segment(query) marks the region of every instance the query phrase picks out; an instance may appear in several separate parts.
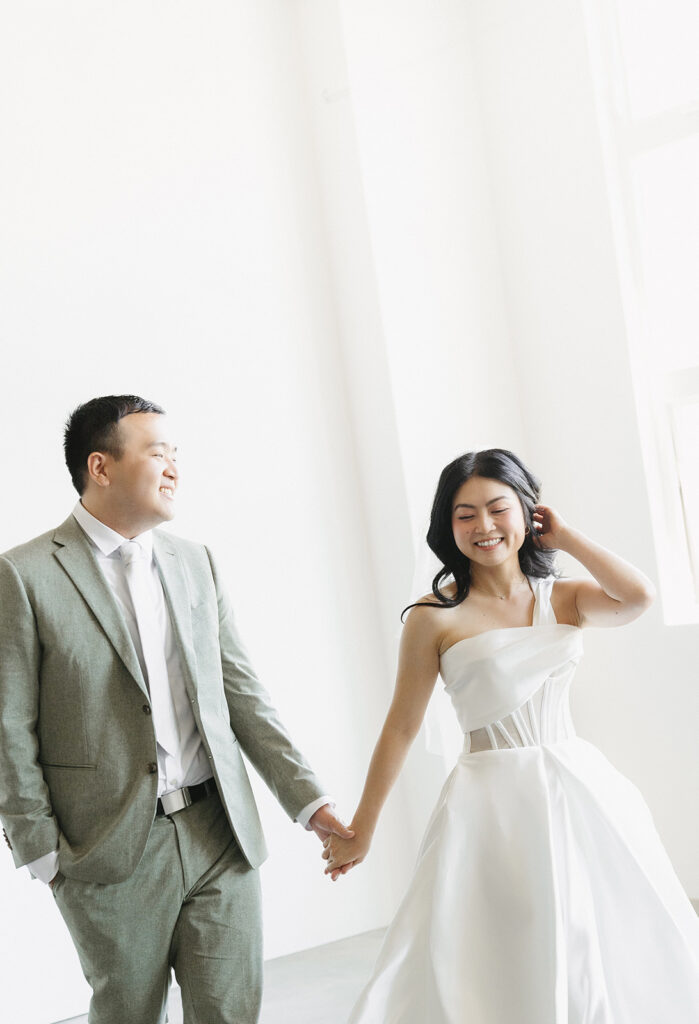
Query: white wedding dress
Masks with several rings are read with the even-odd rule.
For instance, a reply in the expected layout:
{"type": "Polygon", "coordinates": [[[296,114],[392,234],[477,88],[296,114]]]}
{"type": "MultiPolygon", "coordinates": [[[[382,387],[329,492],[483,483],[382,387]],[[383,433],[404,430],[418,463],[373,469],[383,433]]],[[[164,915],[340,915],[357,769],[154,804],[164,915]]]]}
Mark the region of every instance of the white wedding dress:
{"type": "Polygon", "coordinates": [[[557,623],[550,602],[553,579],[529,578],[536,597],[533,626],[495,629],[456,643],[441,656],[441,674],[465,736],[464,751],[445,784],[426,831],[411,884],[388,931],[372,977],[351,1014],[348,1024],[699,1024],[699,921],[671,866],[640,793],[594,746],[576,736],[568,707],[568,688],[582,652],[582,629],[557,623]]]}

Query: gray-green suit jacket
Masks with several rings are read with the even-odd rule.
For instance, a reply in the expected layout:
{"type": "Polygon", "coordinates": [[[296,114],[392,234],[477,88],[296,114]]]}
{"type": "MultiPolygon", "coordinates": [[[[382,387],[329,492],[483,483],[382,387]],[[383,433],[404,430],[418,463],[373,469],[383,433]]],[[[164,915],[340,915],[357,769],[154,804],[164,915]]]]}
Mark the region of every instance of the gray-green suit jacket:
{"type": "MultiPolygon", "coordinates": [[[[112,884],[129,877],[141,858],[155,813],[157,793],[156,748],[152,715],[147,713],[148,693],[127,626],[84,533],[71,515],[61,526],[0,556],[0,814],[16,865],[24,865],[58,847],[62,874],[86,881],[112,884]]],[[[182,660],[191,706],[235,837],[247,861],[255,868],[266,858],[264,836],[240,749],[244,751],[291,818],[325,791],[292,743],[255,674],[239,638],[229,602],[223,592],[208,548],[155,530],[154,551],[182,660]]]]}

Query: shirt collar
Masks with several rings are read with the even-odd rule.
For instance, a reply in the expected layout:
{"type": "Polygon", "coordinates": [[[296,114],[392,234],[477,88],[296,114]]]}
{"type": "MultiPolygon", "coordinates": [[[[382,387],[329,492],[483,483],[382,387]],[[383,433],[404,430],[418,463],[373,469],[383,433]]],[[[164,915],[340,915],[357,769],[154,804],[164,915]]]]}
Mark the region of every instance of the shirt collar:
{"type": "Polygon", "coordinates": [[[78,501],[73,510],[72,514],[80,526],[90,539],[103,555],[110,556],[128,539],[132,539],[139,544],[148,560],[151,560],[153,551],[153,541],[152,530],[147,531],[133,538],[126,538],[105,524],[94,516],[78,501]]]}

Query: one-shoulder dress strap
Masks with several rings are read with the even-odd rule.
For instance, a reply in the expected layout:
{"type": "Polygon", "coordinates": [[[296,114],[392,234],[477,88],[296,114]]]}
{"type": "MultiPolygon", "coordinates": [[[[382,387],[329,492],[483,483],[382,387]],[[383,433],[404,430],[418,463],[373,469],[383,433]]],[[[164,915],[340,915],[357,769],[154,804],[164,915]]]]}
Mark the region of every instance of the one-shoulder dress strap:
{"type": "Polygon", "coordinates": [[[551,598],[552,588],[555,581],[555,576],[550,576],[545,578],[529,577],[531,583],[535,594],[535,604],[533,620],[533,625],[545,625],[556,624],[557,621],[551,603],[551,598]]]}

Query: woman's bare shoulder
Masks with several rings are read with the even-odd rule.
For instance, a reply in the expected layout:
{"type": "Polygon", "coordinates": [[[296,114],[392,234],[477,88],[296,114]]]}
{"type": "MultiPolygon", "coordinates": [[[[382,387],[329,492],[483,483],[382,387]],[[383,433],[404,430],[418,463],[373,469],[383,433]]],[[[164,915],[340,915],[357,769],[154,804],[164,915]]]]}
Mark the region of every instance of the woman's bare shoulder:
{"type": "MultiPolygon", "coordinates": [[[[435,610],[449,610],[451,606],[443,604],[438,598],[433,591],[418,598],[411,605],[409,614],[419,608],[429,615],[433,615],[435,610]]],[[[451,582],[440,588],[440,593],[450,601],[456,596],[456,584],[451,582]]]]}
{"type": "MultiPolygon", "coordinates": [[[[428,639],[439,645],[454,613],[454,608],[440,602],[433,592],[422,596],[410,607],[406,614],[404,628],[412,635],[421,635],[424,639],[428,639]]],[[[449,599],[454,597],[456,590],[454,585],[446,585],[441,592],[449,599]]]]}
{"type": "Polygon", "coordinates": [[[411,617],[416,618],[420,617],[427,618],[434,616],[435,612],[440,610],[444,610],[445,605],[438,600],[433,593],[429,593],[420,597],[410,605],[406,615],[406,620],[411,617]]]}

